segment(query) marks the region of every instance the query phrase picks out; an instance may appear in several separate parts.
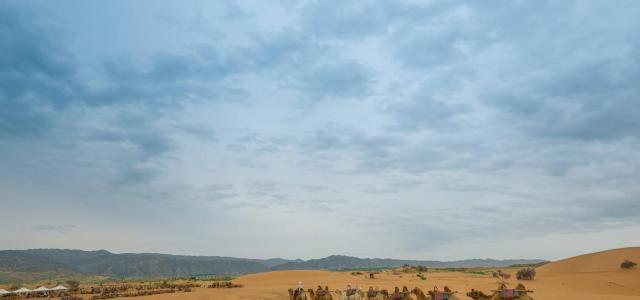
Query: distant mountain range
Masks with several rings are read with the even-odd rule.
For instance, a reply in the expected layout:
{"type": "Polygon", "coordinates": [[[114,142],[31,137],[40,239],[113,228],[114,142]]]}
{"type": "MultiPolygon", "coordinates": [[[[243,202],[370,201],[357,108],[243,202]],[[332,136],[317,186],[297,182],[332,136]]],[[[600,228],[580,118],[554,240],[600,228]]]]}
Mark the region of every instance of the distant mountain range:
{"type": "Polygon", "coordinates": [[[179,277],[203,275],[235,275],[270,271],[275,270],[303,270],[316,269],[339,270],[388,268],[399,267],[406,264],[433,267],[503,267],[516,264],[533,264],[543,262],[542,260],[528,259],[512,260],[474,259],[449,262],[368,258],[363,258],[335,255],[320,259],[302,260],[291,260],[278,258],[268,259],[252,259],[212,256],[189,256],[146,253],[137,254],[131,253],[116,254],[105,250],[90,251],[59,249],[33,249],[29,250],[8,250],[0,251],[0,273],[8,274],[19,273],[47,273],[73,275],[90,275],[120,278],[146,278],[179,277]]]}
{"type": "Polygon", "coordinates": [[[305,261],[298,261],[286,262],[272,267],[272,270],[304,270],[317,269],[340,270],[363,269],[390,268],[400,267],[406,265],[422,266],[436,268],[452,268],[475,267],[505,267],[518,264],[535,264],[544,262],[543,260],[531,259],[500,260],[492,259],[473,259],[453,261],[408,260],[372,258],[361,258],[337,255],[333,255],[322,259],[313,259],[305,261]]]}

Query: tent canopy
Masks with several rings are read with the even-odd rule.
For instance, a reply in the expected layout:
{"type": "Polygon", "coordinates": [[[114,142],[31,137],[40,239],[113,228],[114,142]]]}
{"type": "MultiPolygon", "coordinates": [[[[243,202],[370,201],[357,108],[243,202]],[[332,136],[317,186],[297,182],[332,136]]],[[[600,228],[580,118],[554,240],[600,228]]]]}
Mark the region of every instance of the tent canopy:
{"type": "Polygon", "coordinates": [[[10,292],[6,290],[2,289],[0,289],[0,295],[2,295],[9,294],[10,292]]]}
{"type": "Polygon", "coordinates": [[[24,287],[23,287],[19,289],[14,291],[13,293],[26,293],[32,291],[24,287]]]}
{"type": "Polygon", "coordinates": [[[49,289],[44,286],[41,286],[37,288],[32,291],[42,292],[45,291],[49,291],[49,289]]]}
{"type": "Polygon", "coordinates": [[[55,287],[50,289],[51,290],[66,290],[69,288],[66,288],[66,287],[62,285],[59,285],[55,287]]]}

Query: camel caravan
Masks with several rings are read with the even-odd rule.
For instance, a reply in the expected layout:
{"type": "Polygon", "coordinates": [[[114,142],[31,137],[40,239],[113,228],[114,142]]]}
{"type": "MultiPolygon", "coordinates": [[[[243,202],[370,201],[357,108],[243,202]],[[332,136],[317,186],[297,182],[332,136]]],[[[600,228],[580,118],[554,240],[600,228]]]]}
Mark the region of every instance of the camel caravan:
{"type": "Polygon", "coordinates": [[[368,290],[364,291],[359,288],[352,288],[349,284],[345,290],[335,290],[332,294],[326,285],[323,289],[320,285],[316,290],[310,289],[305,291],[300,284],[297,289],[289,289],[290,300],[380,300],[458,300],[454,292],[445,286],[443,291],[439,291],[437,287],[425,293],[421,289],[417,287],[410,291],[406,286],[401,289],[395,286],[393,293],[383,289],[374,288],[370,286],[368,290]]]}
{"type": "MultiPolygon", "coordinates": [[[[336,290],[331,293],[327,285],[323,289],[320,285],[316,290],[312,289],[304,290],[301,284],[295,289],[289,289],[290,300],[393,300],[461,300],[454,294],[458,293],[445,286],[442,291],[435,287],[431,290],[424,291],[418,287],[410,290],[405,286],[401,289],[397,286],[392,293],[385,289],[380,289],[372,287],[365,291],[357,287],[352,288],[349,284],[345,290],[336,290]]],[[[480,291],[473,289],[465,295],[475,300],[534,300],[527,294],[533,292],[525,288],[523,284],[518,284],[515,289],[508,289],[504,283],[501,283],[497,290],[491,290],[492,293],[488,295],[480,291]]]]}
{"type": "Polygon", "coordinates": [[[516,299],[523,300],[533,300],[533,298],[527,294],[534,292],[530,290],[527,290],[523,284],[518,284],[515,289],[508,289],[506,285],[503,283],[495,290],[491,290],[492,293],[488,295],[480,291],[473,289],[467,293],[467,296],[475,300],[512,300],[516,299]]]}
{"type": "Polygon", "coordinates": [[[437,287],[434,287],[434,289],[429,291],[428,290],[426,295],[421,289],[417,287],[412,290],[412,293],[416,295],[417,300],[460,300],[454,294],[458,292],[451,291],[446,285],[443,290],[439,291],[437,287]]]}

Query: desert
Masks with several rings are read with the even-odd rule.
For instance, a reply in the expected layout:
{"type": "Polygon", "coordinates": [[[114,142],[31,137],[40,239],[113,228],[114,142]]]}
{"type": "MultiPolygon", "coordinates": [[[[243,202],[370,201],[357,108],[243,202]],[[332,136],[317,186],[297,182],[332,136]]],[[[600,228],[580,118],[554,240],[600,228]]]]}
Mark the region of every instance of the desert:
{"type": "MultiPolygon", "coordinates": [[[[517,280],[514,275],[505,280],[491,275],[499,270],[495,268],[471,268],[461,271],[434,268],[422,272],[409,268],[388,269],[373,273],[373,279],[368,271],[345,271],[299,270],[275,271],[245,275],[229,280],[237,287],[231,288],[214,288],[205,280],[188,280],[176,281],[177,285],[187,285],[191,288],[185,293],[182,288],[172,293],[144,296],[140,299],[171,299],[180,300],[215,299],[230,300],[253,299],[265,300],[290,299],[287,290],[294,288],[301,282],[306,289],[316,290],[316,286],[328,287],[333,300],[342,298],[335,291],[346,289],[347,285],[365,291],[372,287],[379,290],[393,291],[395,287],[413,289],[417,287],[425,291],[430,291],[437,287],[441,291],[448,287],[457,299],[473,299],[466,294],[474,289],[489,294],[501,284],[514,289],[517,284],[522,284],[532,291],[529,295],[532,299],[567,300],[612,299],[640,299],[640,272],[637,268],[621,269],[620,264],[623,260],[640,261],[640,247],[632,247],[587,254],[548,263],[536,268],[536,277],[532,280],[517,280]]],[[[78,299],[100,299],[98,294],[93,295],[71,294],[78,299]]],[[[500,268],[499,271],[508,274],[515,274],[519,268],[500,268]]],[[[27,299],[19,296],[7,296],[6,299],[27,299]]],[[[81,289],[89,290],[92,286],[82,284],[81,289]]],[[[118,286],[118,283],[108,283],[104,286],[118,286]]],[[[415,293],[411,293],[410,299],[418,299],[415,293]]],[[[130,285],[141,284],[131,280],[130,285]]],[[[126,297],[115,297],[122,300],[126,297]]]]}

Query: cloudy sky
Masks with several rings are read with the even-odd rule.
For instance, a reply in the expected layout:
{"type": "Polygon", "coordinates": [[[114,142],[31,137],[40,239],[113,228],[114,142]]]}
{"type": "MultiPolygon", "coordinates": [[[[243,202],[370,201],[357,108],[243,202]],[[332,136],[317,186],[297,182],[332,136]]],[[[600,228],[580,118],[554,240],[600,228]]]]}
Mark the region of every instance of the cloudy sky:
{"type": "Polygon", "coordinates": [[[251,257],[317,258],[333,254],[444,260],[482,257],[554,259],[596,250],[640,244],[640,70],[640,2],[634,1],[287,1],[6,1],[0,2],[0,239],[3,250],[48,247],[251,257]]]}

